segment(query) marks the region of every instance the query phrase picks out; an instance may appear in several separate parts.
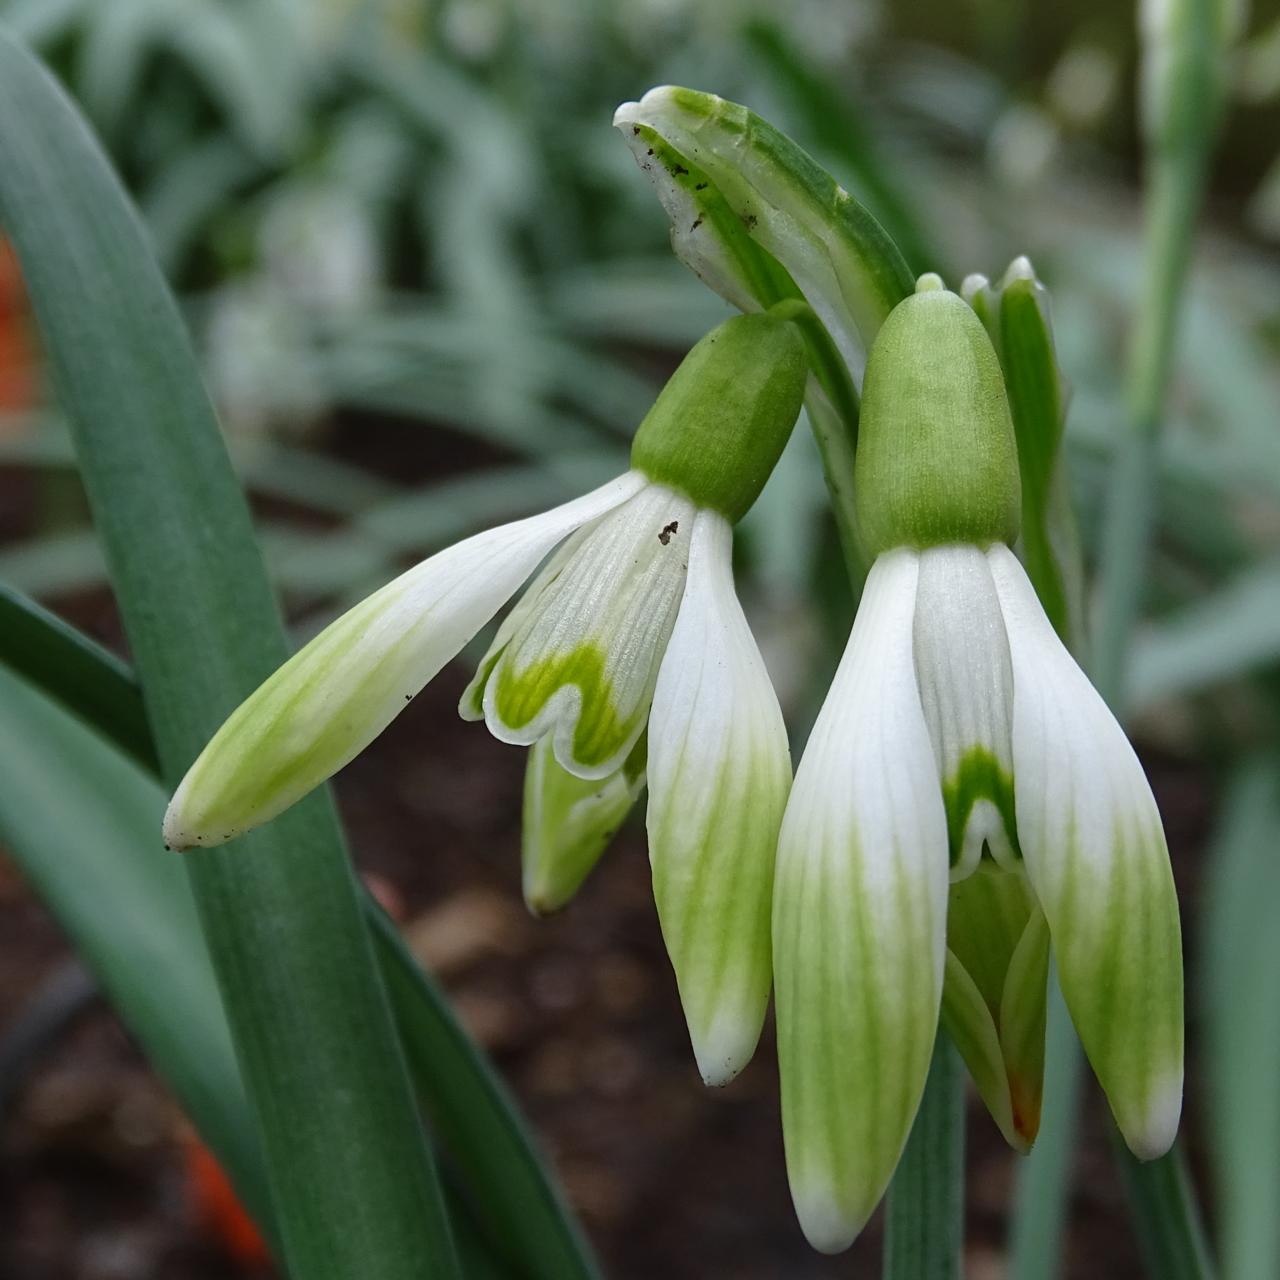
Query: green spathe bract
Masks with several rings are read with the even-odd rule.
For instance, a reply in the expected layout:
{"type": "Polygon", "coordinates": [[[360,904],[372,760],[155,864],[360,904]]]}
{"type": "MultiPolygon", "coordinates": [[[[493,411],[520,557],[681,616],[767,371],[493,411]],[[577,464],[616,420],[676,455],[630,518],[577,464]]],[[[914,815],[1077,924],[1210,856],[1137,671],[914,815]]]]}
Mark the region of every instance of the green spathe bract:
{"type": "Polygon", "coordinates": [[[637,430],[632,451],[632,465],[653,480],[685,494],[700,507],[713,509],[736,523],[752,505],[775,466],[799,414],[807,375],[804,345],[798,329],[779,314],[767,313],[734,316],[701,339],[682,362],[637,430]]]}
{"type": "Polygon", "coordinates": [[[866,369],[855,481],[861,531],[870,555],[903,545],[919,549],[964,541],[982,546],[998,541],[1012,543],[1019,530],[1020,488],[1014,432],[998,359],[982,323],[955,293],[929,287],[900,302],[885,322],[872,348],[866,369]]]}

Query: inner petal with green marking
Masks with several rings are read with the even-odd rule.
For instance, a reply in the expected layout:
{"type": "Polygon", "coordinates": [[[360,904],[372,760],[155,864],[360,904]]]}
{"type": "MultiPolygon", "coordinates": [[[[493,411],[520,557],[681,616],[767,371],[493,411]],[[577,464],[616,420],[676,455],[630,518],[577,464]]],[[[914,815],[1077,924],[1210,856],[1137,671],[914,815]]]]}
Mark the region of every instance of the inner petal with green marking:
{"type": "Polygon", "coordinates": [[[583,778],[601,778],[619,769],[645,727],[659,667],[682,597],[687,573],[688,541],[696,509],[688,499],[653,483],[587,531],[568,556],[554,560],[505,624],[463,702],[463,714],[482,706],[489,729],[502,740],[528,746],[550,732],[556,756],[563,767],[583,778]]]}
{"type": "Polygon", "coordinates": [[[1017,870],[1021,860],[1015,813],[1011,736],[1013,684],[1007,634],[991,574],[983,551],[972,545],[945,545],[922,551],[913,632],[914,659],[921,701],[934,750],[946,808],[952,880],[962,880],[976,870],[985,849],[1000,865],[1017,870]]]}
{"type": "Polygon", "coordinates": [[[950,888],[947,922],[948,953],[941,1018],[963,1058],[979,1092],[1007,1140],[1018,1150],[1027,1150],[1038,1132],[1042,1096],[1049,937],[1047,924],[1023,873],[1001,870],[990,858],[984,858],[975,873],[950,888]]]}

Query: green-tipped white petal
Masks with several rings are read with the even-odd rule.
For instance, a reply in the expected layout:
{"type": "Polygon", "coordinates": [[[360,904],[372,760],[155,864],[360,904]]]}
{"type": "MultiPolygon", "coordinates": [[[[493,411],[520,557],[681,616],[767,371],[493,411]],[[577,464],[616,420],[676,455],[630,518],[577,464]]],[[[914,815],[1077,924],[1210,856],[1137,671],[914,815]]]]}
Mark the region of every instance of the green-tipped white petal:
{"type": "Polygon", "coordinates": [[[1017,869],[1012,750],[1010,737],[1013,685],[1008,646],[999,602],[984,552],[968,544],[950,544],[931,548],[921,553],[913,636],[915,665],[922,704],[939,771],[948,818],[952,879],[960,880],[974,872],[985,846],[1000,863],[1017,869]]]}
{"type": "Polygon", "coordinates": [[[972,976],[954,953],[948,948],[940,1020],[960,1054],[981,1098],[1005,1139],[1016,1151],[1025,1152],[1029,1145],[1015,1125],[1007,1074],[995,1020],[972,976]]]}
{"type": "Polygon", "coordinates": [[[1183,986],[1180,929],[1175,891],[1160,817],[1142,768],[1117,721],[1055,635],[1020,564],[1006,547],[996,546],[988,553],[1006,624],[1014,675],[1013,734],[1018,832],[1029,878],[1048,920],[1064,994],[1085,1049],[1129,1148],[1142,1158],[1159,1157],[1173,1142],[1180,1114],[1183,1070],[1183,986]]]}
{"type": "Polygon", "coordinates": [[[802,1228],[815,1248],[833,1253],[850,1245],[879,1201],[900,1156],[923,1090],[937,1027],[943,974],[946,899],[948,886],[946,821],[931,744],[919,700],[911,643],[919,560],[915,552],[901,548],[878,557],[867,580],[850,641],[798,769],[780,836],[773,919],[775,975],[784,1134],[791,1189],[802,1228]]]}
{"type": "Polygon", "coordinates": [[[707,1085],[727,1084],[753,1055],[764,1021],[771,983],[770,916],[777,837],[791,779],[787,736],[777,698],[734,591],[731,561],[732,529],[716,512],[701,510],[693,524],[686,589],[655,690],[649,728],[649,804],[647,821],[656,900],[700,1072],[707,1085]]]}
{"type": "Polygon", "coordinates": [[[598,519],[579,528],[559,546],[500,623],[493,640],[460,698],[459,715],[464,721],[478,722],[484,719],[484,691],[489,678],[502,654],[534,610],[545,592],[599,522],[598,519]]]}
{"type": "Polygon", "coordinates": [[[164,826],[166,843],[175,848],[219,844],[277,815],[343,766],[379,734],[413,696],[447,663],[523,582],[548,552],[573,529],[624,502],[644,487],[643,476],[630,472],[589,494],[543,514],[486,531],[445,550],[409,570],[339,618],[273,674],[226,721],[190,769],[170,803],[164,826]]]}
{"type": "Polygon", "coordinates": [[[525,778],[522,823],[522,886],[526,904],[535,915],[544,915],[560,909],[574,896],[599,859],[645,787],[645,740],[642,736],[621,770],[602,780],[585,780],[564,770],[555,759],[550,737],[543,737],[530,749],[525,778]]]}
{"type": "Polygon", "coordinates": [[[555,576],[545,582],[493,665],[484,687],[483,706],[489,730],[502,741],[526,746],[551,733],[556,758],[564,768],[584,778],[604,778],[619,770],[645,727],[659,666],[684,590],[689,542],[695,508],[687,498],[651,482],[590,530],[555,576]]]}
{"type": "Polygon", "coordinates": [[[974,874],[952,886],[949,896],[947,932],[948,954],[941,1018],[965,1061],[983,1099],[1009,1144],[1025,1152],[1037,1134],[1041,1111],[1049,935],[1044,916],[1021,870],[1007,871],[985,858],[974,874]]]}

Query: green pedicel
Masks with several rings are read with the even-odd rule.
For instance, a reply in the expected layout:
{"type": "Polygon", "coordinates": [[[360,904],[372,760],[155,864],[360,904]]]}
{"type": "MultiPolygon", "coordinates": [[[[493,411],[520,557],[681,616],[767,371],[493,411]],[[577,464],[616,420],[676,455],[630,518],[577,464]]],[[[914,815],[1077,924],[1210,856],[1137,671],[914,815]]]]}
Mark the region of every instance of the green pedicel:
{"type": "Polygon", "coordinates": [[[632,451],[632,465],[654,481],[686,494],[698,507],[714,509],[735,524],[753,504],[775,466],[799,414],[807,376],[805,349],[799,330],[785,318],[793,303],[784,302],[773,312],[735,316],[702,338],[684,359],[637,430],[632,451]]]}

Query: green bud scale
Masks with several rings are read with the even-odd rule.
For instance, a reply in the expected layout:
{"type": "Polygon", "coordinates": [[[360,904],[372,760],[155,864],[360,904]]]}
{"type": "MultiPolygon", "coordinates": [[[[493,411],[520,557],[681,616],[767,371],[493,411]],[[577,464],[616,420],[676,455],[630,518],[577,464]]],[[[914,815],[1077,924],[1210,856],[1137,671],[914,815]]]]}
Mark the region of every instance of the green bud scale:
{"type": "Polygon", "coordinates": [[[1020,485],[1015,437],[998,357],[981,322],[959,296],[940,287],[937,277],[922,277],[916,293],[899,304],[889,316],[871,349],[866,369],[855,478],[860,527],[868,551],[872,556],[901,545],[921,549],[951,543],[1013,543],[1019,531],[1020,485]]]}
{"type": "Polygon", "coordinates": [[[765,313],[734,316],[703,337],[686,356],[640,425],[633,442],[632,465],[652,480],[687,495],[698,507],[713,509],[736,523],[754,503],[775,465],[799,414],[807,375],[805,349],[798,329],[783,316],[765,313]]]}

